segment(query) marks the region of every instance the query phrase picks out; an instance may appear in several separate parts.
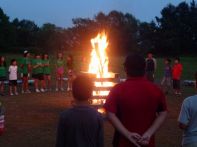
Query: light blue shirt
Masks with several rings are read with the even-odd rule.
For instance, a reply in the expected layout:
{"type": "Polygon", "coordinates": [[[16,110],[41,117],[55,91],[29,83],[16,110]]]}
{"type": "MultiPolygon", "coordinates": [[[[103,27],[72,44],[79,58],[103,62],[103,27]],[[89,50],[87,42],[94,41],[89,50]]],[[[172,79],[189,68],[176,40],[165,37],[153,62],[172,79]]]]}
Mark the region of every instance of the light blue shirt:
{"type": "Polygon", "coordinates": [[[193,96],[186,98],[183,102],[181,110],[178,121],[183,124],[187,125],[188,127],[184,131],[182,144],[184,145],[185,144],[197,143],[197,95],[196,95],[194,96],[193,96]]]}

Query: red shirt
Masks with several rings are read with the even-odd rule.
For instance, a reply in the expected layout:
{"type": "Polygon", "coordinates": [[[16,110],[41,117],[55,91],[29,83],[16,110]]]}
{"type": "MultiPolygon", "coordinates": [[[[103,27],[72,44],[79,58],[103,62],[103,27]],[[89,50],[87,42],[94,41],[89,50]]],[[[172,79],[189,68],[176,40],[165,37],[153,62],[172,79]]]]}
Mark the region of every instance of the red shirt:
{"type": "MultiPolygon", "coordinates": [[[[108,112],[115,113],[122,123],[129,131],[138,133],[142,136],[148,129],[152,124],[156,117],[158,111],[159,112],[166,111],[167,109],[165,97],[162,91],[155,85],[144,78],[142,77],[138,77],[140,78],[130,78],[126,81],[117,85],[112,89],[104,106],[104,107],[108,112]]],[[[136,147],[128,141],[128,140],[119,134],[119,139],[117,139],[119,143],[118,147],[136,147]]],[[[148,147],[154,147],[154,137],[152,137],[150,143],[148,147]]]]}
{"type": "Polygon", "coordinates": [[[178,63],[179,64],[175,64],[172,69],[172,78],[176,80],[180,80],[180,79],[182,72],[183,69],[182,64],[178,63]]]}

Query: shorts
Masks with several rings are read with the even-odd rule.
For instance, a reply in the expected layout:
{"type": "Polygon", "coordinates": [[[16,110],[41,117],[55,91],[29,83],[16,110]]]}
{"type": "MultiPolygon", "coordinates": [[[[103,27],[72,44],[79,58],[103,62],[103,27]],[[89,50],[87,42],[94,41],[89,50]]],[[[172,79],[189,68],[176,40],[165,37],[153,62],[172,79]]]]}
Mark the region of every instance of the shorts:
{"type": "Polygon", "coordinates": [[[0,77],[0,81],[6,81],[8,79],[5,77],[0,77]]]}
{"type": "Polygon", "coordinates": [[[68,76],[71,77],[73,76],[73,72],[70,68],[70,70],[68,70],[68,76]]]}
{"type": "Polygon", "coordinates": [[[154,82],[154,71],[146,71],[146,76],[149,81],[154,82]]]}
{"type": "Polygon", "coordinates": [[[44,80],[44,75],[42,74],[34,74],[33,73],[32,78],[39,80],[44,80]]]}
{"type": "Polygon", "coordinates": [[[180,85],[180,80],[174,79],[173,80],[173,89],[177,89],[180,90],[181,86],[180,85]]]}
{"type": "Polygon", "coordinates": [[[57,71],[56,71],[58,75],[60,75],[64,74],[64,68],[62,67],[57,68],[57,71]]]}
{"type": "Polygon", "coordinates": [[[17,80],[9,80],[9,86],[17,86],[17,80]]]}

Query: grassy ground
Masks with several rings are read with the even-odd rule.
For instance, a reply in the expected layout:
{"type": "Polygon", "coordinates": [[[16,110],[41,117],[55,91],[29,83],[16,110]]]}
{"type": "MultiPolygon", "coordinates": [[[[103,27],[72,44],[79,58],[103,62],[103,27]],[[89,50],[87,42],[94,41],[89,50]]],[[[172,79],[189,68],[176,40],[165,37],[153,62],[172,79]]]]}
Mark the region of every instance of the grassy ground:
{"type": "MultiPolygon", "coordinates": [[[[70,95],[66,93],[60,93],[50,92],[52,93],[37,94],[35,93],[22,95],[11,97],[8,96],[0,98],[3,101],[6,108],[6,132],[0,138],[0,147],[42,147],[44,146],[49,147],[54,147],[55,143],[56,129],[59,113],[71,106],[71,101],[72,99],[70,95]]],[[[184,98],[195,93],[194,88],[184,88],[183,97],[178,97],[171,95],[167,96],[167,100],[169,112],[169,114],[166,122],[159,132],[157,133],[156,138],[157,147],[180,147],[181,140],[181,136],[182,132],[178,129],[177,122],[178,114],[180,110],[180,106],[184,98]]],[[[105,147],[111,147],[111,142],[113,134],[113,129],[109,123],[105,121],[105,147]]]]}

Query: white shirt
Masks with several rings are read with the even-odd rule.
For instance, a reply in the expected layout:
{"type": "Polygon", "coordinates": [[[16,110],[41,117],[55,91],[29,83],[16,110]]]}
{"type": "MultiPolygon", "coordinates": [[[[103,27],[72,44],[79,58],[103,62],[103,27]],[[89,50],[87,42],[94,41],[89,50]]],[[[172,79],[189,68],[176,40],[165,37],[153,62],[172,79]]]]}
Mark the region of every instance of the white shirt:
{"type": "Polygon", "coordinates": [[[16,66],[10,65],[9,68],[9,80],[17,80],[17,73],[18,67],[16,66]]]}

